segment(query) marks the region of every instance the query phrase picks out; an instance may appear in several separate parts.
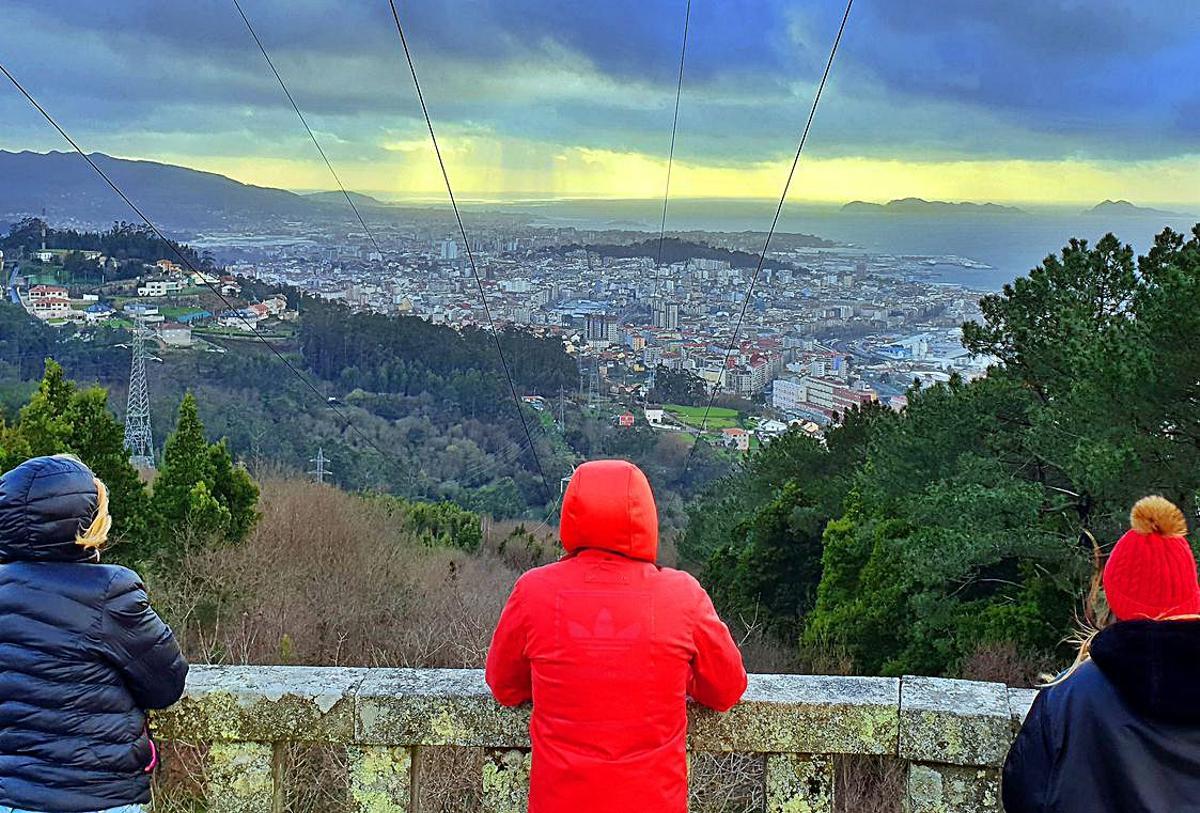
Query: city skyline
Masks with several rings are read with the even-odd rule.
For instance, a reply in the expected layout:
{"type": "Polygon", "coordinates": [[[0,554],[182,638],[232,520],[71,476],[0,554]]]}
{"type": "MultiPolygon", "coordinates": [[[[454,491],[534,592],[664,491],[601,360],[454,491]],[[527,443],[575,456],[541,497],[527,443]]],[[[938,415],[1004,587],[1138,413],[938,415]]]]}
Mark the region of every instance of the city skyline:
{"type": "MultiPolygon", "coordinates": [[[[909,3],[887,0],[855,7],[790,198],[797,201],[838,202],[906,197],[1065,204],[1123,197],[1144,204],[1194,205],[1200,198],[1200,95],[1187,81],[1200,65],[1200,22],[1182,0],[1146,4],[1050,2],[909,3]]],[[[493,0],[454,7],[425,2],[400,5],[456,192],[474,198],[653,198],[662,196],[685,2],[565,4],[539,0],[493,0]]],[[[329,189],[333,184],[231,3],[217,0],[180,7],[127,1],[101,10],[75,0],[4,0],[0,58],[88,149],[217,172],[248,183],[302,190],[329,189]]],[[[777,197],[841,13],[835,3],[755,1],[737,6],[694,4],[671,191],[680,198],[777,197]]],[[[344,7],[327,0],[254,0],[243,4],[347,187],[389,199],[437,198],[442,184],[385,2],[344,7]]],[[[15,92],[0,93],[1,149],[51,150],[64,146],[15,92]]]]}

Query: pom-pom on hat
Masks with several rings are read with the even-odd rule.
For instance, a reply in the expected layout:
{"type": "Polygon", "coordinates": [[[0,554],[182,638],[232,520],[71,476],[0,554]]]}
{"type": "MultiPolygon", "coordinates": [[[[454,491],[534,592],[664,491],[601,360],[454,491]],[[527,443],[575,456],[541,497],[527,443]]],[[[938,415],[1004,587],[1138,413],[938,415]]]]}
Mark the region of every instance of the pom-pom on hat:
{"type": "Polygon", "coordinates": [[[1119,620],[1149,619],[1153,620],[1200,613],[1200,585],[1197,580],[1197,565],[1190,546],[1185,537],[1188,531],[1184,515],[1179,508],[1161,496],[1150,496],[1137,501],[1131,513],[1131,529],[1118,541],[1105,567],[1103,577],[1104,589],[1110,609],[1119,620]]]}

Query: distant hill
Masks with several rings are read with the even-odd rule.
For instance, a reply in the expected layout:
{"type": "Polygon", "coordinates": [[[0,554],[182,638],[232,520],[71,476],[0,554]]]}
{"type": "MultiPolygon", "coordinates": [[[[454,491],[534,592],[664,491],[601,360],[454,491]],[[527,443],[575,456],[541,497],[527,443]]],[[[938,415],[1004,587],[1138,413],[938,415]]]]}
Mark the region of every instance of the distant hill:
{"type": "Polygon", "coordinates": [[[1190,215],[1183,213],[1138,206],[1126,200],[1106,200],[1083,212],[1087,215],[1099,215],[1123,217],[1148,217],[1146,216],[1180,218],[1189,217],[1190,215]]]}
{"type": "MultiPolygon", "coordinates": [[[[236,228],[252,223],[329,216],[334,210],[323,202],[284,190],[248,185],[218,174],[150,161],[120,159],[94,152],[90,157],[161,227],[173,230],[236,228]]],[[[49,221],[104,225],[116,220],[137,220],[136,216],[76,153],[56,152],[45,153],[0,151],[0,220],[16,221],[20,216],[45,212],[49,221]]]]}
{"type": "MultiPolygon", "coordinates": [[[[346,197],[339,189],[338,191],[326,191],[304,194],[305,199],[316,202],[344,206],[346,197]]],[[[351,191],[347,193],[357,207],[388,207],[393,205],[364,194],[351,191]]]]}
{"type": "Polygon", "coordinates": [[[954,215],[971,214],[1004,215],[1025,214],[1023,209],[991,203],[980,204],[965,202],[927,201],[922,198],[911,198],[896,199],[884,204],[855,201],[845,204],[840,210],[845,213],[863,214],[930,215],[954,215]]]}

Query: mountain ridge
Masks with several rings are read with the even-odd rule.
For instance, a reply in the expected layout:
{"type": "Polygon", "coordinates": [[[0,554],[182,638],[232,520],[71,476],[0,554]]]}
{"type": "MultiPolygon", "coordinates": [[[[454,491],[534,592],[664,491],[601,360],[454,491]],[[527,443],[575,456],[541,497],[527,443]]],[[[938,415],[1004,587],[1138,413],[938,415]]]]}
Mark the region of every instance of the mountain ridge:
{"type": "MultiPolygon", "coordinates": [[[[88,156],[159,226],[173,230],[235,228],[243,223],[331,216],[336,211],[324,197],[313,198],[276,188],[247,184],[220,174],[157,161],[119,158],[95,151],[88,156]]],[[[0,220],[13,220],[45,211],[49,219],[101,226],[137,217],[76,153],[57,151],[42,153],[27,151],[15,152],[0,150],[0,220]]]]}

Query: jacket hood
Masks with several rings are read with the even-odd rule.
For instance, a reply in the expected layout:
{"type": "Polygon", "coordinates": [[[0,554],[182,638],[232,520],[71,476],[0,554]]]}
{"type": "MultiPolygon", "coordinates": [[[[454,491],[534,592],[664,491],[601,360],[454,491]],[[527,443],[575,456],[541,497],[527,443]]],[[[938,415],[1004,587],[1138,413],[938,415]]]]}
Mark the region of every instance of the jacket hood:
{"type": "Polygon", "coordinates": [[[574,473],[564,496],[560,529],[562,543],[569,554],[584,549],[602,549],[636,559],[654,562],[657,556],[658,538],[658,518],[652,490],[644,473],[632,463],[619,460],[603,460],[584,463],[574,473]]]}
{"type": "Polygon", "coordinates": [[[90,560],[95,553],[76,544],[76,536],[93,520],[98,504],[98,495],[93,473],[84,465],[72,459],[60,457],[40,457],[29,460],[0,477],[0,561],[57,561],[78,562],[90,560]]]}
{"type": "Polygon", "coordinates": [[[1150,718],[1200,724],[1200,704],[1196,704],[1196,690],[1200,683],[1200,621],[1127,621],[1119,622],[1101,631],[1092,642],[1091,655],[1096,665],[1116,688],[1126,703],[1138,713],[1150,718]]]}

